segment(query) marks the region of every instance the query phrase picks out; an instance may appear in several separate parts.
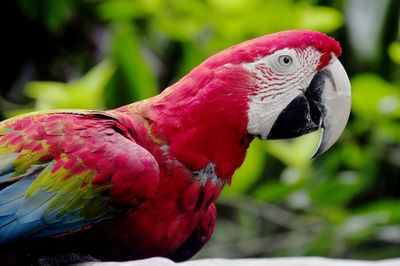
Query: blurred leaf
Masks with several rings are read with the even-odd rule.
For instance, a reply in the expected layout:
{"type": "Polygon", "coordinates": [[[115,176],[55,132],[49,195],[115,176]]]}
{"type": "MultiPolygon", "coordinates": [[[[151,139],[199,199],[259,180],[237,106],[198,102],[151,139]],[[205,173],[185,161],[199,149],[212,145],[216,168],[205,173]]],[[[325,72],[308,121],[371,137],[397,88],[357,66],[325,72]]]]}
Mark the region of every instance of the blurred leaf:
{"type": "Polygon", "coordinates": [[[346,142],[346,145],[341,146],[341,155],[343,159],[344,157],[343,163],[347,165],[350,169],[360,169],[367,164],[367,163],[371,156],[369,151],[365,149],[364,149],[355,143],[353,142],[346,142]],[[350,160],[346,160],[346,158],[350,158],[352,159],[350,160]]]}
{"type": "Polygon", "coordinates": [[[211,31],[213,34],[210,39],[210,46],[217,51],[236,44],[246,39],[257,37],[270,33],[294,28],[296,23],[295,16],[288,15],[289,11],[296,11],[296,7],[291,0],[271,1],[244,1],[240,0],[236,1],[217,1],[209,1],[211,5],[211,11],[209,15],[211,31]]]}
{"type": "Polygon", "coordinates": [[[376,217],[382,217],[377,220],[383,221],[382,220],[388,221],[386,222],[391,223],[400,223],[400,199],[389,199],[385,200],[382,200],[371,203],[361,208],[357,209],[354,213],[354,214],[359,215],[370,215],[376,217]]]}
{"type": "Polygon", "coordinates": [[[390,143],[394,144],[399,142],[400,140],[400,124],[397,123],[393,121],[382,120],[379,123],[376,127],[374,132],[374,136],[381,145],[385,143],[390,143]]]}
{"type": "Polygon", "coordinates": [[[42,0],[18,0],[19,5],[22,13],[30,20],[35,20],[39,17],[40,17],[41,4],[42,0]]]}
{"type": "Polygon", "coordinates": [[[164,4],[158,8],[154,17],[154,22],[157,28],[172,39],[182,41],[194,41],[205,25],[205,21],[207,21],[207,16],[211,10],[207,10],[203,1],[191,0],[183,0],[181,1],[170,1],[160,2],[164,4]]]}
{"type": "Polygon", "coordinates": [[[308,245],[306,247],[305,255],[308,255],[319,254],[322,256],[328,256],[332,253],[331,252],[334,247],[335,243],[334,239],[332,239],[334,235],[333,234],[331,228],[327,228],[326,230],[317,235],[317,237],[308,245]]]}
{"type": "Polygon", "coordinates": [[[389,56],[394,63],[400,64],[400,42],[393,42],[389,45],[388,50],[388,52],[389,56]]]}
{"type": "Polygon", "coordinates": [[[178,73],[177,74],[178,77],[182,77],[187,74],[190,70],[194,68],[207,58],[208,54],[209,51],[201,46],[192,44],[193,43],[185,43],[182,45],[183,51],[183,56],[180,64],[178,73]]]}
{"type": "Polygon", "coordinates": [[[387,82],[378,75],[370,73],[362,74],[356,76],[351,79],[352,89],[352,110],[361,116],[368,120],[379,119],[383,117],[400,117],[400,98],[399,90],[392,84],[387,82]]]}
{"type": "Polygon", "coordinates": [[[279,201],[283,199],[289,194],[296,190],[299,186],[287,185],[283,184],[279,182],[274,181],[270,181],[270,182],[265,183],[257,187],[253,193],[253,196],[260,200],[267,202],[274,202],[279,201]]]}
{"type": "Polygon", "coordinates": [[[49,0],[51,1],[47,1],[47,9],[45,9],[46,15],[46,19],[45,21],[48,28],[53,31],[59,31],[60,29],[66,21],[70,18],[73,13],[72,11],[73,9],[73,1],[71,0],[49,0]]]}
{"type": "Polygon", "coordinates": [[[80,79],[72,81],[68,83],[52,82],[30,82],[26,89],[27,95],[36,99],[35,109],[39,110],[73,108],[102,109],[103,105],[103,95],[104,89],[113,74],[115,70],[114,64],[107,60],[106,60],[96,66],[80,79]]]}
{"type": "Polygon", "coordinates": [[[341,12],[335,9],[330,7],[320,6],[301,6],[303,7],[298,9],[299,15],[298,28],[307,30],[311,30],[325,32],[331,32],[336,30],[343,25],[343,16],[341,12]]]}
{"type": "Polygon", "coordinates": [[[213,0],[209,0],[207,1],[211,9],[214,9],[219,12],[236,14],[245,13],[253,11],[254,8],[259,7],[260,1],[235,0],[227,0],[223,1],[213,0]]]}
{"type": "Polygon", "coordinates": [[[6,118],[10,118],[16,116],[31,112],[35,111],[35,109],[33,108],[20,108],[22,109],[9,110],[4,112],[4,114],[6,118]]]}
{"type": "Polygon", "coordinates": [[[373,238],[376,234],[377,230],[381,229],[381,225],[394,224],[400,222],[400,211],[398,207],[400,203],[400,200],[382,200],[382,201],[371,203],[371,204],[356,211],[340,224],[336,229],[336,234],[350,242],[353,245],[364,240],[373,238]]]}
{"type": "Polygon", "coordinates": [[[126,22],[121,22],[113,24],[113,33],[114,37],[113,46],[113,56],[119,70],[127,84],[130,94],[131,102],[148,98],[158,94],[158,86],[154,75],[147,65],[141,53],[141,49],[138,38],[137,32],[133,24],[126,22]]]}
{"type": "Polygon", "coordinates": [[[362,189],[364,184],[359,176],[354,172],[346,171],[348,172],[342,172],[337,175],[334,180],[324,182],[316,186],[311,189],[311,195],[312,201],[316,204],[330,204],[343,205],[347,203],[362,189]]]}
{"type": "Polygon", "coordinates": [[[97,7],[98,16],[104,20],[115,21],[134,19],[140,17],[144,15],[142,4],[143,1],[121,0],[113,0],[111,1],[107,1],[100,3],[97,7]]]}
{"type": "Polygon", "coordinates": [[[322,218],[327,222],[326,228],[330,230],[333,225],[341,224],[344,220],[348,218],[349,214],[349,211],[343,205],[323,204],[314,204],[313,208],[313,212],[322,218]]]}
{"type": "Polygon", "coordinates": [[[265,149],[271,154],[282,161],[287,165],[299,168],[305,168],[309,166],[311,162],[310,158],[317,148],[319,131],[311,133],[292,140],[271,140],[265,143],[265,149]]]}
{"type": "Polygon", "coordinates": [[[22,11],[26,16],[32,20],[41,19],[42,21],[49,30],[56,33],[59,32],[64,25],[69,19],[73,13],[73,9],[74,5],[72,0],[49,0],[45,1],[41,0],[18,0],[22,11]]]}
{"type": "Polygon", "coordinates": [[[243,164],[235,173],[232,179],[231,187],[224,188],[224,194],[228,195],[241,194],[245,193],[258,179],[261,175],[264,169],[264,163],[266,156],[261,141],[257,139],[252,142],[247,152],[245,160],[243,164]]]}

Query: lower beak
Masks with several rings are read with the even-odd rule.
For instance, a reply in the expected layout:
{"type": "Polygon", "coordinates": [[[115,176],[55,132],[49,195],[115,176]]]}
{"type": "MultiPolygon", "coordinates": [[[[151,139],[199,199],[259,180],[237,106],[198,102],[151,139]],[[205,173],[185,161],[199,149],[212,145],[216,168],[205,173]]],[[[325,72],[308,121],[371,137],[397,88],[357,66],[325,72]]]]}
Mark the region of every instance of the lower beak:
{"type": "Polygon", "coordinates": [[[347,123],[350,112],[351,102],[351,92],[349,79],[343,67],[338,59],[332,59],[336,61],[317,72],[305,92],[300,94],[290,102],[286,108],[280,113],[269,133],[267,139],[287,138],[291,138],[312,132],[321,127],[322,131],[321,138],[317,150],[311,158],[314,158],[329,149],[337,140],[343,131],[347,123]]]}

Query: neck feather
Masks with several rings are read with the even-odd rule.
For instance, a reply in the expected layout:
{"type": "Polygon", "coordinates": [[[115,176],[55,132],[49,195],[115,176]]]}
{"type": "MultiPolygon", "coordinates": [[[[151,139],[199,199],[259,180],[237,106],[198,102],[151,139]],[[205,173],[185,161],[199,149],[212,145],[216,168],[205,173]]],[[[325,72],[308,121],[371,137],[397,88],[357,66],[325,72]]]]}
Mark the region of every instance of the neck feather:
{"type": "Polygon", "coordinates": [[[125,107],[129,109],[134,109],[152,123],[151,132],[156,138],[164,141],[169,147],[170,154],[186,165],[189,169],[196,171],[204,168],[211,163],[215,164],[218,177],[229,182],[233,173],[243,162],[246,150],[253,137],[249,136],[247,132],[249,101],[248,95],[253,91],[252,83],[246,70],[238,66],[222,66],[213,70],[201,65],[185,77],[158,95],[150,99],[125,107]]]}

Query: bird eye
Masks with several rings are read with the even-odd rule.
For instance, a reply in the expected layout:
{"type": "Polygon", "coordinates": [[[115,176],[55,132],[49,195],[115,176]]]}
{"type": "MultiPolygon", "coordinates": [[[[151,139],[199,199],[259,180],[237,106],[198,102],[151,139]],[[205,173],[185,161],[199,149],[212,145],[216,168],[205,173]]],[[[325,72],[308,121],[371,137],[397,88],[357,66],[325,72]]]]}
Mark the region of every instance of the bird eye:
{"type": "Polygon", "coordinates": [[[279,63],[284,66],[289,66],[291,65],[293,60],[292,59],[290,56],[286,55],[283,55],[279,57],[279,63]]]}

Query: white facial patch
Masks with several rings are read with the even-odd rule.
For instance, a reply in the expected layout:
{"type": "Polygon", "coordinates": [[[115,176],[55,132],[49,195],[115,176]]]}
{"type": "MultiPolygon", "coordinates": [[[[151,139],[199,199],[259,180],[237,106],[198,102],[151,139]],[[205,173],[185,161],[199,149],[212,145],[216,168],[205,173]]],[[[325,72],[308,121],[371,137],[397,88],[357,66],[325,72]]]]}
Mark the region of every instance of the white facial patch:
{"type": "Polygon", "coordinates": [[[321,53],[312,47],[305,49],[282,49],[272,54],[250,63],[243,63],[242,66],[252,73],[254,73],[258,90],[255,94],[250,96],[248,116],[249,120],[247,128],[250,134],[261,136],[261,139],[266,139],[274,123],[281,112],[289,103],[301,93],[305,92],[313,77],[320,62],[321,53]]]}

